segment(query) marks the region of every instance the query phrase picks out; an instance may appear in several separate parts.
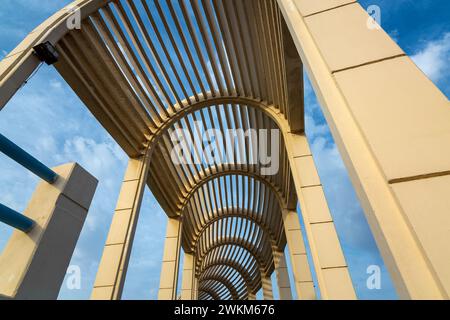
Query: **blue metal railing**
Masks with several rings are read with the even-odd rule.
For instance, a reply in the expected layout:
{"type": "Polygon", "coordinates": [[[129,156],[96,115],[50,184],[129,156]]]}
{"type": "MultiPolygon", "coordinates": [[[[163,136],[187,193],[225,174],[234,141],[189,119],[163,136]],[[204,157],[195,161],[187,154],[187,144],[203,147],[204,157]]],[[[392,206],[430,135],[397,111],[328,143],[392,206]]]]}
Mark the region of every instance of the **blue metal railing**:
{"type": "Polygon", "coordinates": [[[51,184],[57,180],[57,174],[25,151],[6,138],[6,137],[0,134],[0,151],[26,168],[30,171],[44,180],[51,184]]]}
{"type": "Polygon", "coordinates": [[[28,232],[32,229],[34,225],[34,221],[23,215],[1,204],[0,205],[0,221],[10,226],[20,230],[24,232],[28,232]]]}
{"type": "MultiPolygon", "coordinates": [[[[22,149],[16,145],[4,136],[0,134],[0,151],[39,177],[51,184],[57,180],[58,175],[53,171],[22,149]]],[[[24,232],[29,232],[34,226],[35,222],[27,217],[1,204],[0,205],[0,221],[24,232]]]]}

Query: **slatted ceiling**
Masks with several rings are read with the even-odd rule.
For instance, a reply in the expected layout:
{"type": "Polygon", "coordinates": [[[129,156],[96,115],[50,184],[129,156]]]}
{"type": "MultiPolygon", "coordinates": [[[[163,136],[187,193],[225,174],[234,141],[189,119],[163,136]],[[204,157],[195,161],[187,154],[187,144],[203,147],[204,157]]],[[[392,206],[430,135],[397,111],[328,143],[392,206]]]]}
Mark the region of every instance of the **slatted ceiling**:
{"type": "MultiPolygon", "coordinates": [[[[236,207],[223,207],[217,208],[217,205],[213,203],[213,209],[204,210],[206,209],[195,205],[202,196],[197,193],[192,196],[190,201],[186,207],[186,211],[183,213],[184,221],[193,225],[195,233],[186,235],[186,238],[194,239],[189,242],[183,242],[184,249],[189,251],[193,249],[190,247],[195,245],[196,238],[202,229],[211,221],[226,216],[239,216],[251,218],[265,228],[265,231],[273,237],[275,242],[279,242],[279,238],[275,238],[283,227],[281,219],[281,214],[278,202],[272,194],[265,187],[265,191],[269,194],[270,199],[268,205],[260,207],[260,211],[258,213],[254,208],[236,207]],[[201,219],[201,224],[197,224],[195,223],[201,219]]],[[[214,180],[208,184],[211,186],[214,184],[214,180]]],[[[223,202],[221,198],[219,198],[221,203],[223,202]]]]}
{"type": "Polygon", "coordinates": [[[241,247],[249,252],[255,258],[257,262],[259,267],[267,271],[271,271],[272,263],[272,249],[270,241],[267,236],[259,234],[254,240],[259,242],[253,243],[247,239],[241,238],[231,237],[216,239],[209,244],[205,238],[206,236],[200,238],[198,243],[198,247],[196,251],[197,259],[197,268],[200,266],[203,259],[208,254],[211,249],[222,246],[227,246],[236,245],[241,247]]]}
{"type": "MultiPolygon", "coordinates": [[[[152,132],[161,124],[162,118],[150,100],[146,93],[147,88],[146,88],[141,85],[142,81],[142,72],[134,72],[123,52],[124,52],[123,46],[115,40],[111,32],[108,28],[103,20],[99,18],[99,14],[97,13],[92,17],[92,21],[88,20],[92,27],[98,31],[99,35],[105,42],[107,49],[111,51],[111,55],[115,58],[118,66],[125,76],[129,85],[135,92],[147,112],[149,112],[152,132]]],[[[137,111],[141,112],[144,110],[138,109],[137,111]]]]}
{"type": "MultiPolygon", "coordinates": [[[[60,73],[64,76],[66,80],[73,89],[82,92],[78,95],[84,103],[96,107],[93,114],[103,125],[116,140],[123,149],[129,154],[135,156],[140,156],[142,149],[138,146],[146,144],[147,139],[143,133],[139,137],[132,133],[127,128],[120,117],[117,113],[121,114],[120,109],[114,109],[110,107],[115,105],[109,101],[100,93],[100,89],[94,82],[86,80],[83,73],[86,71],[78,65],[69,63],[59,63],[57,67],[60,73]]],[[[58,47],[61,56],[66,57],[68,53],[77,51],[65,47],[62,42],[58,47]]],[[[80,63],[85,66],[87,64],[82,63],[80,63]]]]}
{"type": "MultiPolygon", "coordinates": [[[[272,24],[262,22],[272,16],[273,12],[278,12],[273,1],[263,4],[255,3],[260,16],[255,18],[253,25],[239,9],[244,9],[255,4],[243,4],[239,1],[229,1],[224,4],[220,1],[202,1],[202,6],[195,1],[178,1],[174,2],[156,1],[145,2],[137,1],[119,1],[101,10],[101,14],[94,15],[92,20],[99,28],[108,26],[127,57],[127,64],[132,64],[149,93],[159,93],[153,102],[169,110],[175,103],[182,106],[192,102],[188,99],[201,91],[204,95],[211,91],[213,96],[217,93],[224,96],[233,94],[236,78],[242,77],[244,89],[236,93],[242,96],[250,96],[271,102],[272,98],[266,98],[267,94],[263,88],[266,84],[261,82],[277,83],[282,80],[280,71],[275,70],[281,63],[262,63],[261,50],[254,49],[251,43],[256,42],[266,50],[267,61],[274,61],[281,56],[279,38],[274,37],[274,30],[270,30],[272,24]],[[256,25],[258,20],[264,31],[262,36],[256,25]],[[269,76],[261,77],[263,71],[261,67],[266,68],[269,76]],[[168,36],[163,39],[162,34],[168,36]],[[227,20],[232,19],[234,24],[227,20]]],[[[280,97],[284,95],[280,86],[272,91],[280,97]]],[[[275,104],[282,105],[282,100],[278,99],[275,104]]],[[[275,20],[271,23],[275,26],[275,20]]]]}
{"type": "MultiPolygon", "coordinates": [[[[171,153],[175,145],[170,135],[177,129],[184,129],[183,138],[194,139],[201,134],[197,123],[202,123],[206,130],[214,129],[223,133],[229,129],[277,129],[276,123],[261,109],[248,105],[259,102],[277,108],[298,130],[302,123],[289,107],[290,99],[298,97],[289,92],[285,51],[291,44],[285,37],[283,21],[275,0],[114,0],[83,21],[82,29],[69,32],[57,45],[61,58],[56,67],[94,115],[130,157],[137,157],[151,147],[152,153],[147,183],[161,206],[170,217],[181,216],[183,220],[182,243],[184,251],[197,254],[196,273],[200,280],[202,298],[246,299],[248,292],[256,293],[261,286],[261,266],[267,273],[273,270],[272,246],[277,246],[281,251],[286,244],[281,212],[282,206],[295,209],[297,201],[291,172],[283,140],[280,135],[280,170],[274,175],[262,175],[262,165],[251,163],[259,156],[255,137],[251,136],[235,145],[235,158],[228,159],[222,154],[214,161],[178,165],[172,162],[171,153]]],[[[210,138],[209,133],[205,136],[216,150],[224,150],[226,141],[210,138]]],[[[194,144],[194,155],[198,157],[207,143],[194,144]]],[[[270,146],[271,136],[270,130],[263,145],[270,146]]]]}
{"type": "MultiPolygon", "coordinates": [[[[83,54],[86,58],[87,63],[83,65],[84,70],[90,69],[91,74],[95,74],[95,78],[93,78],[93,82],[96,83],[99,92],[104,92],[103,98],[107,105],[111,106],[116,112],[119,118],[125,123],[131,123],[131,126],[127,126],[128,136],[136,142],[140,140],[143,135],[139,121],[137,117],[133,117],[131,112],[129,113],[124,110],[123,105],[127,102],[128,98],[123,92],[117,82],[113,81],[109,88],[107,84],[112,75],[109,69],[105,67],[102,71],[98,66],[98,60],[101,59],[103,54],[98,52],[95,48],[91,46],[87,38],[76,37],[66,42],[67,48],[76,55],[83,54]]],[[[148,126],[141,126],[146,130],[148,126]]]]}
{"type": "Polygon", "coordinates": [[[220,300],[238,300],[240,296],[239,293],[232,283],[225,277],[217,277],[210,276],[212,277],[205,277],[202,282],[201,289],[206,288],[215,292],[216,295],[220,296],[220,300]]]}
{"type": "MultiPolygon", "coordinates": [[[[205,163],[203,161],[200,165],[192,166],[180,166],[176,165],[174,169],[171,169],[167,172],[177,172],[177,176],[185,182],[189,180],[192,187],[191,181],[198,180],[198,176],[205,176],[208,169],[205,163]]],[[[176,126],[173,128],[182,128],[187,129],[188,133],[187,139],[194,139],[198,131],[191,128],[196,127],[190,124],[200,119],[205,125],[205,117],[192,116],[188,116],[189,120],[186,121],[187,125],[181,126],[176,126]]],[[[250,146],[252,146],[252,142],[245,141],[237,146],[237,151],[238,158],[241,157],[248,161],[250,160],[250,146]]],[[[282,177],[283,174],[289,171],[282,167],[288,163],[282,159],[286,159],[284,152],[281,156],[281,174],[276,175],[275,177],[270,176],[267,178],[275,181],[279,189],[283,190],[282,177]]],[[[174,145],[169,136],[173,130],[169,130],[167,134],[163,136],[166,150],[161,149],[161,155],[168,159],[170,151],[174,145]]],[[[260,168],[252,166],[248,163],[246,169],[243,169],[247,165],[239,163],[236,165],[238,170],[254,170],[255,173],[260,173],[260,168]]],[[[220,168],[230,167],[228,164],[215,161],[211,167],[217,171],[220,168]]],[[[206,129],[218,129],[218,127],[215,120],[213,126],[209,125],[213,122],[208,117],[206,120],[206,129]]],[[[226,120],[221,122],[220,129],[221,130],[232,128],[228,125],[223,124],[226,120]]],[[[218,146],[218,140],[215,140],[215,148],[219,150],[223,150],[223,146],[218,146]]],[[[267,126],[268,121],[259,121],[260,126],[267,126]]],[[[223,118],[220,113],[212,115],[213,118],[223,118]]],[[[199,155],[199,150],[203,146],[199,146],[195,150],[195,155],[199,155]]],[[[248,127],[239,125],[237,128],[243,127],[244,130],[248,127]]],[[[155,170],[159,170],[160,166],[155,166],[155,170]]],[[[268,137],[268,143],[270,140],[270,133],[268,137]]],[[[207,112],[211,112],[211,108],[209,108],[207,112]]],[[[237,121],[234,123],[239,123],[242,121],[237,121]]],[[[204,111],[199,114],[203,115],[204,111]]],[[[222,158],[221,160],[226,160],[222,158]]]]}
{"type": "Polygon", "coordinates": [[[216,300],[211,294],[203,291],[204,290],[200,291],[199,300],[216,300]]]}
{"type": "MultiPolygon", "coordinates": [[[[127,78],[118,61],[112,61],[117,57],[106,54],[115,47],[109,47],[105,44],[90,20],[88,18],[81,28],[86,28],[85,33],[87,36],[88,46],[94,49],[94,54],[102,57],[109,71],[105,76],[112,76],[111,80],[115,83],[118,83],[116,88],[121,94],[121,99],[118,101],[120,104],[131,103],[131,110],[130,114],[126,114],[127,118],[126,121],[131,121],[136,118],[136,126],[145,130],[147,130],[147,136],[149,139],[152,132],[151,129],[155,129],[155,123],[146,111],[142,101],[137,95],[134,86],[130,86],[130,81],[134,79],[127,78]]],[[[135,86],[138,83],[134,83],[135,86]]]]}
{"type": "MultiPolygon", "coordinates": [[[[210,268],[217,266],[227,266],[239,273],[241,280],[245,286],[247,292],[257,293],[261,286],[261,281],[258,264],[255,258],[245,250],[235,245],[233,246],[223,246],[212,250],[202,266],[199,278],[210,268]],[[219,258],[224,256],[229,256],[233,258],[219,258]]],[[[238,279],[235,283],[236,287],[239,286],[238,279]]]]}
{"type": "Polygon", "coordinates": [[[120,47],[120,51],[125,57],[126,61],[126,65],[134,71],[140,85],[137,86],[146,93],[151,105],[150,111],[155,120],[160,122],[169,117],[169,115],[166,109],[162,107],[163,103],[157,92],[157,88],[152,84],[144,69],[144,66],[140,63],[136,53],[133,50],[128,40],[124,31],[119,26],[119,24],[111,9],[107,8],[102,12],[104,19],[98,16],[97,16],[99,24],[106,26],[106,20],[110,29],[114,35],[115,39],[120,47]]]}
{"type": "Polygon", "coordinates": [[[228,292],[225,292],[226,296],[223,299],[227,300],[228,299],[238,300],[243,297],[247,296],[247,289],[246,285],[245,280],[236,270],[228,266],[224,265],[217,265],[209,268],[204,272],[199,280],[202,282],[210,280],[216,280],[222,283],[226,286],[228,292]]]}

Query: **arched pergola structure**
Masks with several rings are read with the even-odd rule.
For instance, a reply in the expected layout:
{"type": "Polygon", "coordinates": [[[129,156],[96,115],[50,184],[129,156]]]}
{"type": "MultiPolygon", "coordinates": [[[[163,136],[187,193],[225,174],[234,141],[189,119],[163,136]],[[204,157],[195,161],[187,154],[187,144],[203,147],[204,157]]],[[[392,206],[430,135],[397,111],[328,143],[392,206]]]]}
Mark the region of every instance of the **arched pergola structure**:
{"type": "Polygon", "coordinates": [[[440,150],[449,131],[443,119],[433,126],[419,121],[420,107],[412,98],[411,87],[430,102],[428,121],[449,118],[448,102],[416,69],[400,49],[378,28],[367,33],[367,15],[355,1],[315,0],[176,0],[76,0],[70,8],[63,9],[28,36],[23,43],[2,62],[0,70],[0,108],[4,105],[40,63],[33,50],[35,45],[48,42],[55,47],[59,57],[54,66],[92,113],[130,158],[92,294],[93,299],[121,299],[144,189],[148,185],[168,217],[168,221],[159,292],[159,299],[177,299],[180,250],[184,251],[182,299],[254,299],[258,290],[263,288],[265,299],[273,298],[270,276],[276,270],[281,299],[293,298],[284,254],[287,243],[298,299],[315,299],[319,290],[322,299],[354,299],[355,294],[346,263],[305,133],[303,95],[303,64],[308,73],[361,200],[375,236],[399,290],[404,297],[448,297],[450,282],[448,263],[450,254],[440,243],[450,222],[442,215],[448,208],[440,194],[449,185],[448,178],[450,153],[445,153],[443,161],[421,155],[404,169],[405,157],[440,150]],[[413,198],[421,190],[438,203],[437,221],[426,225],[437,232],[436,238],[426,236],[423,226],[424,197],[413,198]],[[364,104],[375,96],[381,103],[403,111],[408,100],[414,106],[407,121],[399,113],[370,104],[367,110],[364,104]],[[405,81],[405,87],[395,92],[381,83],[389,80],[391,63],[398,82],[405,81]],[[412,127],[430,131],[433,138],[411,137],[399,131],[411,132],[412,127]],[[353,42],[361,41],[371,49],[349,52],[353,42]],[[312,279],[309,260],[313,265],[317,279],[316,287],[312,279]],[[296,204],[300,205],[304,233],[303,235],[296,204]],[[73,28],[73,20],[79,18],[80,28],[73,28]],[[393,119],[386,125],[383,111],[393,119]],[[372,74],[381,81],[376,83],[367,77],[372,74]],[[417,266],[414,271],[407,266],[412,260],[417,266]],[[309,251],[304,245],[304,236],[308,239],[309,251]],[[393,107],[390,97],[401,105],[393,107]],[[387,132],[378,133],[380,126],[387,132]]]}

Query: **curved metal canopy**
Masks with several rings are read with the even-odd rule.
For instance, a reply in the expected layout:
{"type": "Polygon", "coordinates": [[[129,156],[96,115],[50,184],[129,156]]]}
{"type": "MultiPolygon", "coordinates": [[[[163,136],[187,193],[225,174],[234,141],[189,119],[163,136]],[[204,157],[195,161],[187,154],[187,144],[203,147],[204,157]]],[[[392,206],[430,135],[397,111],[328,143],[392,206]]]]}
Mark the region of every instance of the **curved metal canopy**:
{"type": "MultiPolygon", "coordinates": [[[[284,249],[286,243],[281,214],[283,208],[295,209],[297,200],[283,138],[271,130],[279,128],[272,115],[276,113],[287,119],[292,131],[303,131],[303,110],[292,110],[287,82],[292,80],[285,65],[287,43],[285,38],[284,23],[275,0],[186,0],[170,1],[164,0],[142,1],[107,1],[83,19],[81,29],[68,32],[56,45],[61,60],[55,66],[90,110],[131,158],[151,152],[148,185],[169,217],[182,217],[182,248],[195,256],[195,271],[199,281],[199,299],[245,299],[260,288],[262,273],[272,273],[274,266],[272,248],[284,249]],[[219,156],[186,163],[176,163],[172,155],[175,145],[173,137],[183,131],[184,138],[193,141],[206,135],[209,145],[219,156]],[[267,150],[269,155],[278,152],[279,170],[272,174],[260,160],[256,146],[270,147],[274,140],[280,150],[267,150]],[[224,155],[228,141],[216,135],[239,131],[249,133],[231,146],[235,156],[224,155]],[[262,129],[268,130],[262,137],[251,133],[262,129]]],[[[291,62],[299,74],[297,87],[301,88],[301,63],[299,58],[291,62]]],[[[199,155],[208,144],[203,140],[192,149],[193,156],[199,155]]]]}

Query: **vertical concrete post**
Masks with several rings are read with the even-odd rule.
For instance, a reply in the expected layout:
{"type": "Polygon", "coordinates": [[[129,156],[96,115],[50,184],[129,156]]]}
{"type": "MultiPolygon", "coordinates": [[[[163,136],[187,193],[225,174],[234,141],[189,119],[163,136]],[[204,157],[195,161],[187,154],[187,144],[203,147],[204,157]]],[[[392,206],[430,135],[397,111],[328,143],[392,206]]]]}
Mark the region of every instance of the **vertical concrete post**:
{"type": "Polygon", "coordinates": [[[118,200],[100,264],[91,297],[94,300],[120,300],[124,284],[130,255],[142,200],[147,178],[148,164],[148,155],[137,159],[130,159],[127,168],[118,200]]]}
{"type": "Polygon", "coordinates": [[[275,267],[277,282],[279,293],[280,300],[292,300],[292,293],[287,266],[286,259],[284,252],[279,251],[277,248],[274,248],[273,251],[275,267]]]}
{"type": "Polygon", "coordinates": [[[290,258],[297,296],[299,300],[312,300],[316,299],[315,290],[308,259],[298,215],[296,211],[288,210],[283,210],[282,214],[283,216],[283,220],[290,258]]]}
{"type": "Polygon", "coordinates": [[[26,233],[16,230],[11,237],[0,258],[0,296],[16,299],[39,299],[52,300],[57,298],[80,233],[86,217],[97,186],[97,180],[77,164],[66,164],[53,169],[58,175],[57,181],[52,184],[40,182],[23,214],[34,220],[36,224],[30,232],[26,233]]]}
{"type": "Polygon", "coordinates": [[[160,280],[160,286],[158,296],[158,300],[175,300],[177,292],[178,276],[181,239],[181,229],[182,223],[179,218],[169,218],[168,221],[166,234],[164,252],[160,280]]]}
{"type": "Polygon", "coordinates": [[[413,299],[448,299],[450,295],[450,245],[450,226],[448,192],[450,188],[450,151],[448,142],[450,138],[450,111],[448,99],[405,54],[386,32],[377,26],[362,7],[354,1],[348,0],[337,1],[277,0],[310,79],[367,217],[375,238],[400,296],[413,299]]]}
{"type": "MultiPolygon", "coordinates": [[[[320,291],[321,299],[355,299],[356,296],[349,273],[347,264],[335,229],[334,222],[329,210],[328,206],[306,136],[302,134],[295,134],[289,133],[285,136],[289,159],[303,219],[320,291]]],[[[297,212],[293,212],[292,214],[297,225],[298,219],[297,212]]]]}
{"type": "Polygon", "coordinates": [[[184,257],[183,268],[182,279],[182,283],[181,300],[194,300],[194,280],[195,282],[194,275],[194,258],[193,254],[185,253],[184,257]]]}
{"type": "MultiPolygon", "coordinates": [[[[195,274],[195,272],[194,270],[193,276],[194,277],[193,280],[193,300],[198,300],[198,280],[195,274]]],[[[195,270],[195,259],[194,261],[194,268],[195,270]]]]}
{"type": "Polygon", "coordinates": [[[274,300],[273,292],[272,281],[270,275],[265,274],[263,270],[261,270],[262,287],[263,291],[263,296],[264,300],[274,300]]]}

